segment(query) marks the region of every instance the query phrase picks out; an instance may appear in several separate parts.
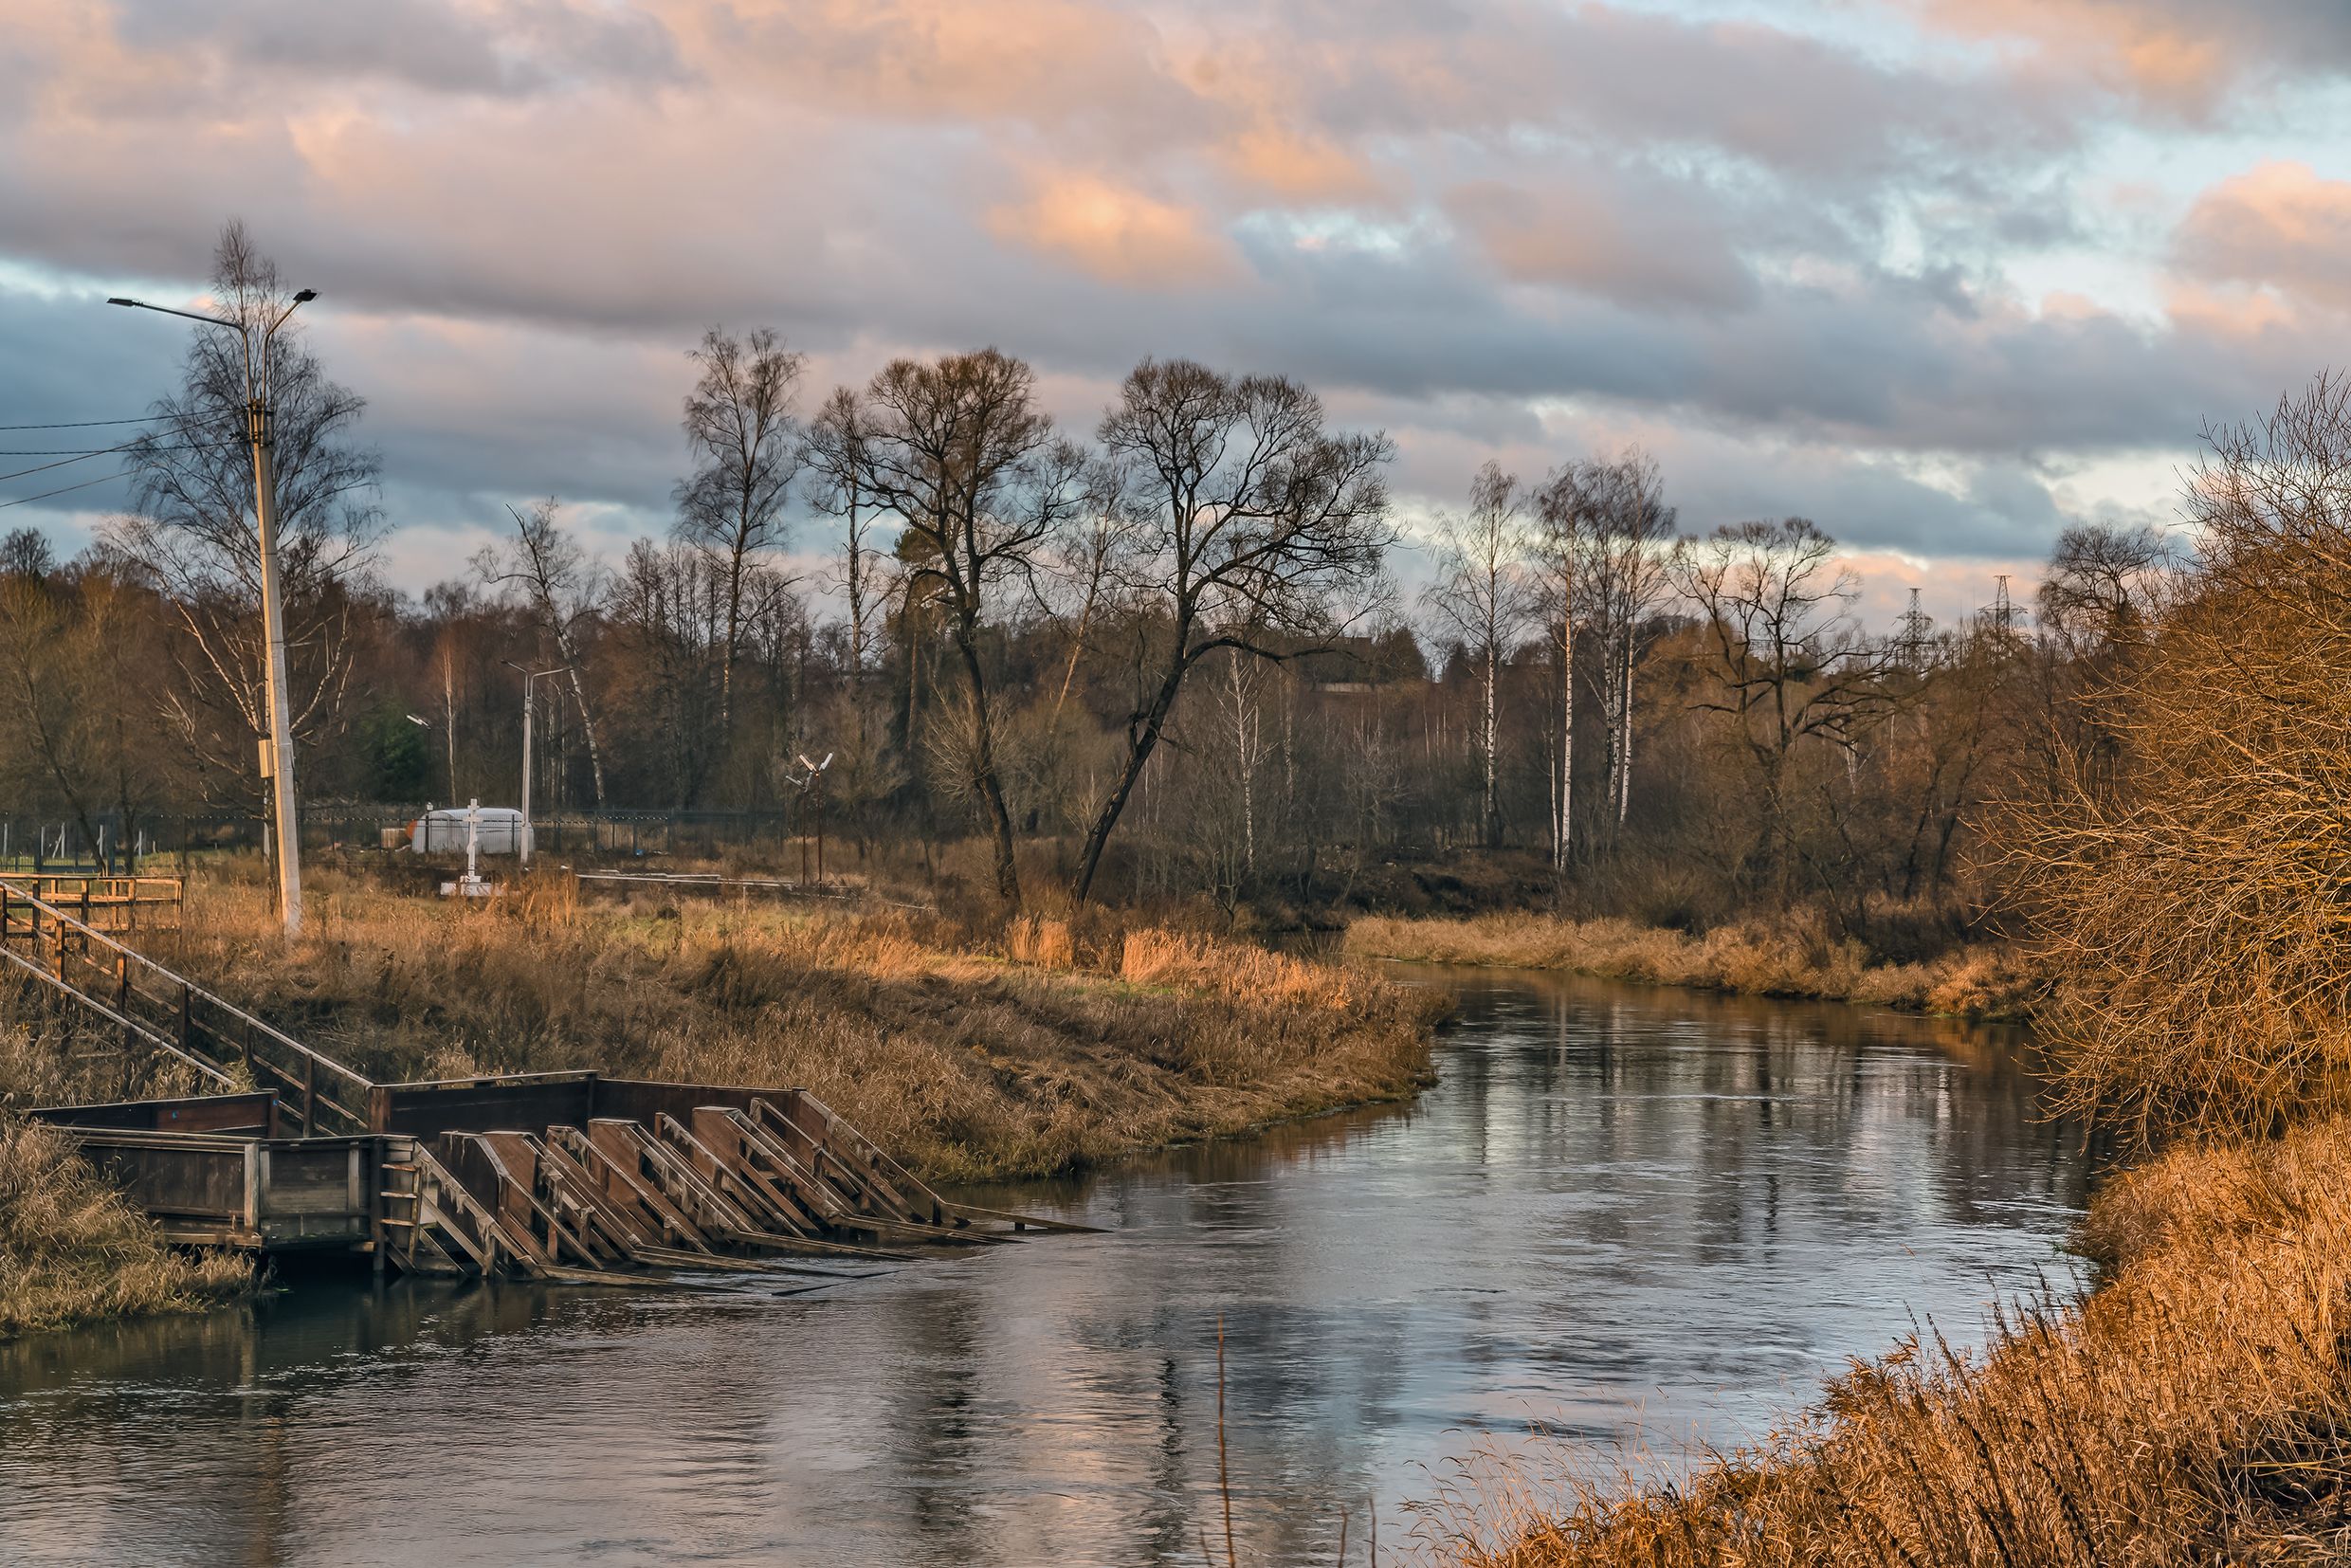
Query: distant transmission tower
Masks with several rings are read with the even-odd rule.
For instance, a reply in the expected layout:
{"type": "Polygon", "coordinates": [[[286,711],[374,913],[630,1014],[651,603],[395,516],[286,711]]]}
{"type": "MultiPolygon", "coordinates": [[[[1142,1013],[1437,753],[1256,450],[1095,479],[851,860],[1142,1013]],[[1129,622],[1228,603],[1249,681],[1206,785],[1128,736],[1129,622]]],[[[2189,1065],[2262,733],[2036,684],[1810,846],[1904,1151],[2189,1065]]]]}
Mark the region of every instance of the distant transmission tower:
{"type": "Polygon", "coordinates": [[[1904,667],[1914,675],[1923,674],[1926,666],[1933,622],[1921,607],[1921,592],[1916,586],[1909,590],[1909,608],[1899,619],[1900,654],[1904,667]]]}
{"type": "Polygon", "coordinates": [[[1996,576],[1996,587],[1993,614],[1994,627],[2004,638],[2014,630],[2014,609],[2011,597],[2009,574],[2000,574],[1996,576]]]}

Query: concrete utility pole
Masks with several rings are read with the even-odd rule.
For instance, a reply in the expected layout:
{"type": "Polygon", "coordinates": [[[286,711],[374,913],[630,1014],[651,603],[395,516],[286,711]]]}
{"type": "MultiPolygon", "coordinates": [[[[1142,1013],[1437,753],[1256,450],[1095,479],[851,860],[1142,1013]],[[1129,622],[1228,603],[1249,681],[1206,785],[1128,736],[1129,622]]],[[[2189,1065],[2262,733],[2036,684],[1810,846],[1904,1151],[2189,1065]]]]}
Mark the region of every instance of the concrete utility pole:
{"type": "Polygon", "coordinates": [[[299,820],[296,792],[286,631],[282,599],[268,391],[268,350],[275,334],[299,306],[317,298],[316,290],[302,289],[261,332],[261,351],[257,367],[252,322],[184,311],[120,297],[108,300],[111,305],[146,309],[235,331],[239,335],[246,377],[247,434],[252,452],[266,663],[268,735],[261,746],[262,773],[270,782],[277,854],[280,907],[287,939],[299,937],[301,921],[299,820]]]}
{"type": "Polygon", "coordinates": [[[521,831],[518,850],[520,867],[527,870],[530,862],[531,847],[533,746],[533,720],[535,705],[535,684],[537,679],[568,673],[571,666],[534,671],[510,660],[501,661],[525,676],[522,734],[521,789],[521,831]]]}

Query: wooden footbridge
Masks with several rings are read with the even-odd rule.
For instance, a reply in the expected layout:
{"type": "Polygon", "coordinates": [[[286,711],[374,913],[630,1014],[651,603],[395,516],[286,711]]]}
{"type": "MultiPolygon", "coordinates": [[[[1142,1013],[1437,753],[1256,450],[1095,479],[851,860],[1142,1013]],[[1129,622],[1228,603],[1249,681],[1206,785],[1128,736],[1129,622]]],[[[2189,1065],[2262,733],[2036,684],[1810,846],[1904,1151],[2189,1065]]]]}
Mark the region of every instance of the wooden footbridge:
{"type": "Polygon", "coordinates": [[[119,939],[177,903],[161,888],[39,886],[0,879],[0,960],[119,1035],[124,1047],[184,1062],[223,1092],[197,1097],[46,1108],[30,1113],[64,1129],[180,1244],[364,1256],[377,1270],[641,1284],[775,1267],[809,1271],[943,1248],[995,1245],[1028,1232],[1089,1228],[954,1203],[933,1192],[807,1091],[614,1079],[592,1071],[501,1075],[428,1083],[376,1084],[137,952],[119,939]]]}

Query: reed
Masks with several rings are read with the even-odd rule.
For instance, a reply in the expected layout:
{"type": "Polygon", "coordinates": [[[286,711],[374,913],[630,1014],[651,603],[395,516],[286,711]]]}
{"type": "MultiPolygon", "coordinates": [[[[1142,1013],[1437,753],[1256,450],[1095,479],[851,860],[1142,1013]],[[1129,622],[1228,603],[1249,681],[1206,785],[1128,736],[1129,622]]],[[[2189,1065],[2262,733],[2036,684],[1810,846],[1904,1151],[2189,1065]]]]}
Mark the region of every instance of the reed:
{"type": "Polygon", "coordinates": [[[1861,941],[1832,937],[1813,920],[1798,915],[1775,924],[1749,920],[1696,935],[1616,919],[1576,920],[1516,911],[1466,919],[1359,918],[1347,927],[1344,949],[1351,955],[1431,962],[1571,971],[1607,977],[1787,997],[1843,1000],[1976,1017],[2022,1017],[2041,992],[2038,978],[2014,953],[1999,947],[1968,947],[1919,963],[1880,962],[1861,941]]]}
{"type": "Polygon", "coordinates": [[[1785,1433],[1708,1465],[1679,1488],[1652,1490],[1566,1469],[1537,1476],[1522,1466],[1471,1465],[1430,1508],[1423,1531],[1440,1559],[1477,1568],[1674,1568],[1679,1565],[2087,1568],[2204,1562],[2342,1561],[2351,1555],[2351,1126],[2333,1121],[2269,1146],[2185,1147],[2117,1179],[2097,1202],[2084,1235],[2110,1275],[2104,1287],[2078,1304],[2045,1294],[2001,1312],[1986,1353],[1958,1354],[1930,1329],[1833,1382],[1821,1404],[1785,1433]]]}

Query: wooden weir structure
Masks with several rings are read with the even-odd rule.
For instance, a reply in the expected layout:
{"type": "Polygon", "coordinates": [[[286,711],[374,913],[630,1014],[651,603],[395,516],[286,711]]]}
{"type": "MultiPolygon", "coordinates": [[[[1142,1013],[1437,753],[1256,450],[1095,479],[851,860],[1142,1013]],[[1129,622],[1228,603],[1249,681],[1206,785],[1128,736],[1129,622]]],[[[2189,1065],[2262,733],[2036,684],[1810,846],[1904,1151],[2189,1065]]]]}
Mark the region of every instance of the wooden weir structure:
{"type": "Polygon", "coordinates": [[[805,1090],[635,1081],[587,1071],[497,1075],[429,1083],[376,1084],[131,949],[115,935],[177,899],[98,890],[86,907],[57,903],[19,879],[0,879],[0,959],[120,1032],[126,1048],[150,1048],[188,1064],[223,1091],[196,1097],[46,1108],[30,1113],[64,1130],[158,1222],[168,1239],[184,1244],[365,1257],[377,1271],[643,1284],[777,1267],[805,1271],[1087,1227],[948,1202],[805,1090]]]}

